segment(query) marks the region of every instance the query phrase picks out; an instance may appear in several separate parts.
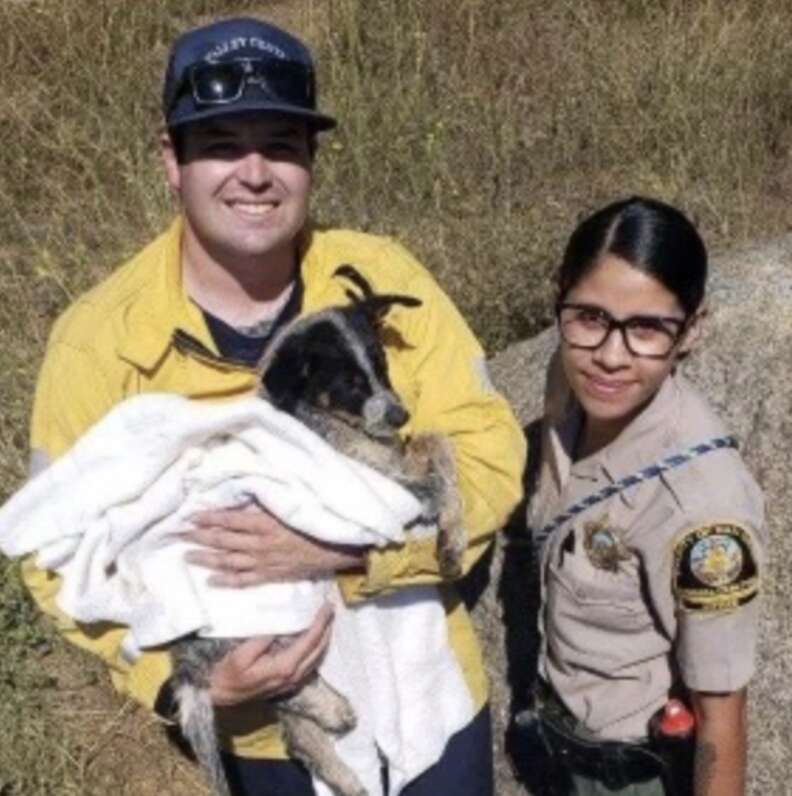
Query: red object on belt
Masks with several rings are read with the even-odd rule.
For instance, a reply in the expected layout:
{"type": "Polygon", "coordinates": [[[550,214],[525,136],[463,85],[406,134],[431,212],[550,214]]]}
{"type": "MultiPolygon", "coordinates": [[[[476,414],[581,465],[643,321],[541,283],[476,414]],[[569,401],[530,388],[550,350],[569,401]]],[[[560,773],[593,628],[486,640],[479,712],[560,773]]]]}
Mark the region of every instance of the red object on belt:
{"type": "Polygon", "coordinates": [[[675,737],[685,737],[691,735],[694,729],[695,721],[693,713],[686,707],[684,703],[677,699],[670,699],[663,708],[663,713],[658,726],[659,731],[662,735],[675,737]]]}

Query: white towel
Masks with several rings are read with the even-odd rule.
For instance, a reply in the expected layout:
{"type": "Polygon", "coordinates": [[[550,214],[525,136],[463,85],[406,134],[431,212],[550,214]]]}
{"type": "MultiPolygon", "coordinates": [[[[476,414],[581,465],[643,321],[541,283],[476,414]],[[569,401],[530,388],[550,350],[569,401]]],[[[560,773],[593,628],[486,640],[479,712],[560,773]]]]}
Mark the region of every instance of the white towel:
{"type": "MultiPolygon", "coordinates": [[[[417,498],[395,482],[336,451],[302,424],[257,397],[219,404],[196,403],[177,395],[151,394],[125,400],[84,435],[72,449],[13,496],[0,511],[0,550],[10,557],[36,552],[39,567],[56,570],[63,578],[57,602],[63,611],[81,622],[113,621],[130,627],[126,652],[165,643],[191,631],[207,636],[248,636],[304,630],[328,596],[338,604],[332,642],[321,668],[322,675],[350,699],[360,719],[357,729],[338,741],[339,754],[358,772],[372,796],[380,795],[378,751],[390,762],[391,795],[437,760],[450,736],[471,720],[473,706],[458,665],[448,647],[444,611],[435,588],[411,589],[350,608],[344,607],[332,580],[277,583],[239,590],[210,587],[207,571],[184,562],[184,553],[192,546],[177,536],[190,525],[189,517],[199,509],[261,504],[287,524],[315,538],[332,543],[381,546],[404,541],[404,527],[421,513],[417,498]]],[[[320,796],[331,793],[320,783],[315,783],[320,796]]]]}

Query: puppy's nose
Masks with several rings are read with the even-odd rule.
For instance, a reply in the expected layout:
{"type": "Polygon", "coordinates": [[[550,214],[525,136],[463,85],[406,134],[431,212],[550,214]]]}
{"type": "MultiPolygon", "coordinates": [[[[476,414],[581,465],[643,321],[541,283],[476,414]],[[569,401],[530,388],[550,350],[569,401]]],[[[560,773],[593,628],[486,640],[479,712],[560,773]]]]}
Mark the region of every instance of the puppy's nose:
{"type": "Polygon", "coordinates": [[[399,404],[390,404],[386,411],[386,420],[389,426],[395,428],[399,428],[405,424],[409,420],[410,416],[408,412],[399,404]]]}

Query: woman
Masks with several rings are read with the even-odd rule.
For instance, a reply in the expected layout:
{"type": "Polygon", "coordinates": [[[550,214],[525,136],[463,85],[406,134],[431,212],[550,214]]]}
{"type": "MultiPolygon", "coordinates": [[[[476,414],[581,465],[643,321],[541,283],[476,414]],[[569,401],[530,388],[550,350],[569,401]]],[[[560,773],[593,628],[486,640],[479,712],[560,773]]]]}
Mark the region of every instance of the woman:
{"type": "Polygon", "coordinates": [[[537,722],[558,774],[569,775],[564,794],[686,794],[728,796],[745,793],[746,686],[754,670],[759,590],[764,565],[765,539],[762,496],[712,409],[677,370],[677,363],[696,345],[702,322],[707,263],[706,249],[694,226],[676,209],[651,199],[634,198],[609,205],[582,222],[570,238],[558,277],[557,321],[561,339],[548,384],[540,482],[529,512],[529,523],[541,548],[542,596],[537,722]]]}

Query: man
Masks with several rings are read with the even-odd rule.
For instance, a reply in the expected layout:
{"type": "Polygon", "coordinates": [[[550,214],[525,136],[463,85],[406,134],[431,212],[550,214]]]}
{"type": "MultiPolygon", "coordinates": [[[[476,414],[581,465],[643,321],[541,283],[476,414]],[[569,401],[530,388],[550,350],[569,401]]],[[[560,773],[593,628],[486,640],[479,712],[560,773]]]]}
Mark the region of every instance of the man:
{"type": "MultiPolygon", "coordinates": [[[[54,327],[38,384],[31,431],[35,461],[46,463],[59,455],[116,403],[141,392],[176,392],[198,400],[226,399],[250,393],[255,387],[254,367],[275,331],[297,315],[347,301],[341,281],[331,276],[340,263],[352,263],[379,292],[406,293],[422,300],[421,308],[394,312],[389,320],[396,333],[387,353],[391,380],[411,415],[404,434],[432,431],[448,434],[455,445],[469,540],[466,569],[481,555],[519,497],[525,443],[508,406],[488,383],[482,351],[456,310],[427,273],[405,250],[390,240],[347,231],[314,229],[307,223],[317,134],[334,126],[336,121],[317,111],[312,59],[306,47],[286,32],[253,18],[228,19],[188,32],[174,43],[166,75],[163,102],[166,130],[161,139],[166,178],[182,209],[172,226],[102,284],[78,300],[54,327]]],[[[215,581],[232,588],[269,580],[290,580],[337,572],[342,595],[350,603],[416,584],[441,584],[450,640],[479,715],[451,740],[441,760],[405,789],[409,796],[443,793],[482,796],[492,793],[489,721],[484,672],[468,616],[451,586],[441,583],[432,540],[412,540],[401,547],[377,550],[341,548],[313,542],[265,512],[220,507],[199,517],[192,537],[204,546],[193,561],[214,570],[215,581]]],[[[310,629],[286,650],[273,651],[269,638],[249,639],[216,665],[211,678],[227,769],[238,794],[312,795],[308,773],[287,757],[271,711],[261,700],[293,689],[317,666],[331,632],[329,612],[322,611],[310,629]]],[[[26,581],[44,610],[57,617],[67,638],[107,660],[115,686],[150,708],[168,713],[170,661],[166,651],[149,651],[130,661],[121,647],[124,627],[77,626],[54,608],[57,578],[27,565],[26,581]]]]}

